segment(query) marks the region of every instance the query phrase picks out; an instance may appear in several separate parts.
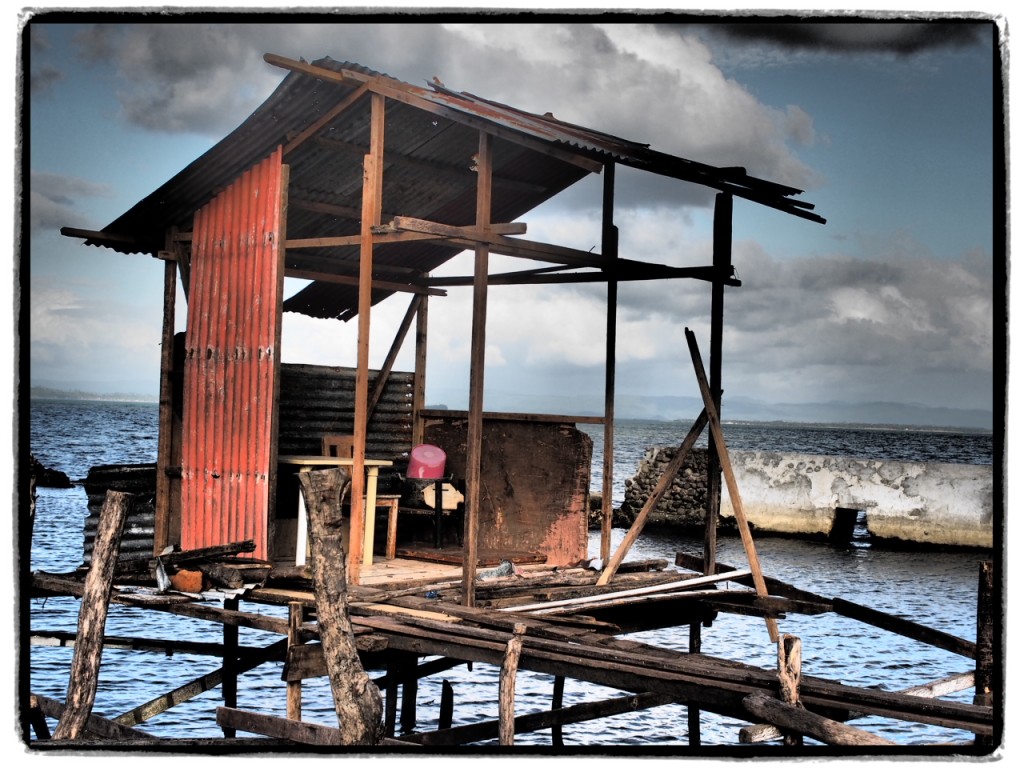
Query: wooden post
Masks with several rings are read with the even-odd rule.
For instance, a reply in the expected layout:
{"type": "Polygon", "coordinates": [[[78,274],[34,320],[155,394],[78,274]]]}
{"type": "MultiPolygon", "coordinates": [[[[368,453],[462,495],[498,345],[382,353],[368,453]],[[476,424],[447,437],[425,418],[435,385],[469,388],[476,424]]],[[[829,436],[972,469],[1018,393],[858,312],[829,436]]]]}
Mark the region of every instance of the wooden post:
{"type": "Polygon", "coordinates": [[[341,499],[350,483],[347,468],[333,468],[326,470],[302,472],[298,475],[308,514],[311,550],[311,566],[318,625],[342,741],[347,744],[368,745],[377,743],[380,739],[382,704],[380,693],[361,665],[348,612],[345,558],[342,533],[341,499]]]}
{"type": "MultiPolygon", "coordinates": [[[[302,602],[291,602],[287,605],[289,610],[288,621],[288,649],[302,644],[301,630],[304,610],[302,602]]],[[[301,679],[288,681],[287,685],[286,718],[292,720],[302,720],[302,683],[301,679]]],[[[225,706],[235,708],[235,705],[225,703],[225,706]]]]}
{"type": "Polygon", "coordinates": [[[367,424],[371,421],[377,405],[385,389],[395,362],[414,319],[418,316],[418,309],[425,296],[417,294],[412,299],[391,346],[374,384],[374,389],[369,398],[367,409],[367,424]]]}
{"type": "Polygon", "coordinates": [[[399,651],[390,651],[387,656],[385,681],[386,685],[384,727],[384,734],[388,737],[394,737],[396,732],[397,714],[397,702],[400,672],[399,656],[403,653],[399,651]]]}
{"type": "Polygon", "coordinates": [[[415,356],[413,396],[413,423],[412,446],[424,443],[424,426],[421,412],[425,405],[425,394],[428,341],[429,298],[425,294],[419,304],[416,321],[415,356]]]}
{"type": "Polygon", "coordinates": [[[438,723],[438,729],[441,730],[451,728],[453,720],[454,698],[453,687],[449,681],[446,679],[442,681],[442,687],[438,723]]]}
{"type": "Polygon", "coordinates": [[[70,677],[64,712],[53,734],[53,740],[76,739],[83,733],[94,703],[102,654],[105,623],[108,611],[114,571],[120,548],[120,536],[134,495],[108,490],[100,514],[95,537],[90,568],[86,576],[79,614],[76,642],[70,670],[70,677]]]}
{"type": "MultiPolygon", "coordinates": [[[[225,707],[237,708],[239,631],[238,626],[226,622],[223,626],[223,667],[222,694],[225,707]]],[[[237,611],[239,607],[239,601],[237,597],[224,599],[224,610],[237,611]]],[[[224,738],[234,738],[236,734],[233,728],[224,728],[224,738]]]]}
{"type": "MultiPolygon", "coordinates": [[[[742,501],[732,470],[724,437],[708,384],[694,334],[688,327],[685,332],[698,382],[700,388],[712,434],[718,452],[741,538],[750,568],[755,590],[759,596],[767,596],[768,592],[761,570],[759,560],[742,506],[742,501]]],[[[779,635],[775,619],[767,616],[765,620],[771,641],[777,644],[779,635]]]]}
{"type": "MultiPolygon", "coordinates": [[[[977,604],[977,624],[975,686],[974,704],[989,707],[993,706],[993,673],[994,665],[993,642],[994,636],[993,595],[994,579],[993,564],[990,560],[979,564],[979,578],[977,604]]],[[[994,747],[994,735],[977,734],[974,741],[979,747],[994,747]]]]}
{"type": "MultiPolygon", "coordinates": [[[[799,690],[801,674],[801,640],[796,636],[785,634],[780,639],[778,645],[778,677],[780,685],[780,693],[779,698],[783,703],[802,708],[799,698],[799,690]]],[[[803,738],[801,734],[788,731],[783,736],[784,746],[802,746],[803,738]]]]}
{"type": "Polygon", "coordinates": [[[639,537],[649,515],[670,487],[676,475],[682,466],[689,452],[699,437],[707,422],[707,411],[702,411],[682,443],[674,458],[670,461],[652,492],[617,549],[615,555],[607,565],[596,583],[597,587],[606,585],[615,573],[631,547],[639,537]]]}
{"type": "MultiPolygon", "coordinates": [[[[470,382],[466,455],[466,505],[464,519],[464,546],[462,592],[463,605],[475,606],[475,582],[478,551],[478,526],[481,495],[480,481],[481,475],[484,383],[489,248],[486,244],[478,244],[475,251],[471,345],[470,382]]],[[[477,188],[476,227],[486,230],[491,224],[492,137],[481,130],[477,160],[477,188]]]]}
{"type": "MultiPolygon", "coordinates": [[[[724,281],[729,275],[731,265],[733,197],[721,192],[716,196],[714,213],[713,236],[713,267],[715,276],[712,283],[709,385],[717,412],[721,419],[722,365],[722,342],[724,326],[724,281]]],[[[707,503],[705,513],[704,568],[705,575],[713,574],[717,556],[717,526],[721,503],[721,467],[717,449],[713,441],[709,441],[707,468],[707,503]]]]}
{"type": "Polygon", "coordinates": [[[515,723],[514,704],[516,678],[526,625],[518,623],[513,628],[513,637],[508,641],[499,677],[499,745],[504,746],[511,746],[514,742],[515,723]]]}
{"type": "Polygon", "coordinates": [[[170,543],[171,513],[172,509],[169,470],[173,464],[173,428],[174,327],[177,281],[177,247],[173,240],[173,230],[168,235],[166,244],[169,249],[164,262],[164,287],[161,341],[157,457],[153,556],[159,555],[170,543]]]}
{"type": "Polygon", "coordinates": [[[353,431],[354,439],[354,451],[351,481],[350,517],[348,574],[353,583],[358,584],[363,558],[364,525],[373,525],[372,517],[374,510],[365,510],[365,456],[368,419],[369,394],[368,390],[369,368],[370,319],[372,304],[373,252],[373,227],[380,224],[384,142],[384,123],[385,101],[382,95],[375,93],[371,96],[370,134],[369,152],[364,158],[358,296],[358,332],[353,431]]]}
{"type": "MultiPolygon", "coordinates": [[[[610,553],[612,518],[612,494],[614,470],[614,406],[615,390],[618,282],[613,276],[607,283],[605,386],[605,400],[603,446],[602,508],[600,554],[602,561],[607,561],[610,553]]],[[[613,222],[614,200],[615,162],[605,163],[604,173],[602,221],[602,254],[606,263],[606,269],[613,269],[618,256],[618,232],[613,222]]]]}
{"type": "Polygon", "coordinates": [[[400,722],[402,733],[410,733],[416,730],[417,712],[418,679],[417,668],[418,656],[414,653],[403,654],[401,663],[402,675],[402,702],[400,722]]]}
{"type": "MultiPolygon", "coordinates": [[[[551,710],[554,712],[563,709],[564,686],[565,678],[561,675],[556,675],[554,679],[552,702],[551,710]]],[[[551,727],[552,747],[560,747],[564,746],[563,736],[561,723],[556,723],[551,727]]]]}
{"type": "MultiPolygon", "coordinates": [[[[701,743],[700,709],[696,701],[689,701],[687,705],[688,742],[691,747],[699,747],[701,743]]],[[[694,622],[689,625],[689,637],[688,652],[692,654],[700,653],[702,640],[701,633],[701,626],[699,622],[694,622]]]]}

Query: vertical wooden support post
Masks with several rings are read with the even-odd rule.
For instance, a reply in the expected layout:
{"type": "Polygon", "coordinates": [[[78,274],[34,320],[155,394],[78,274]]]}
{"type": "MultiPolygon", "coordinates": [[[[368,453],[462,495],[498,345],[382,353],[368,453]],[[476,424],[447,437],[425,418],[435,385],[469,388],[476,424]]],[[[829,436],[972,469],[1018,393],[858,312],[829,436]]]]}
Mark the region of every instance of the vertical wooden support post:
{"type": "MultiPolygon", "coordinates": [[[[237,708],[238,672],[239,629],[237,625],[225,623],[223,627],[223,649],[221,690],[225,707],[237,708]]],[[[235,597],[224,599],[224,610],[238,611],[239,606],[239,599],[235,597]]],[[[221,727],[225,738],[234,738],[237,730],[228,726],[221,727]]]]}
{"type": "Polygon", "coordinates": [[[177,260],[174,256],[176,246],[169,232],[166,251],[161,254],[164,258],[164,278],[163,313],[161,339],[157,457],[153,556],[159,555],[170,542],[171,495],[168,471],[173,464],[172,452],[173,444],[173,386],[174,364],[174,330],[177,278],[177,260]]]}
{"type": "Polygon", "coordinates": [[[358,294],[358,332],[353,431],[354,437],[354,453],[350,507],[350,518],[348,575],[353,584],[358,584],[363,560],[364,525],[372,525],[373,510],[365,510],[365,463],[369,397],[369,351],[373,269],[373,227],[380,225],[383,162],[385,101],[382,95],[374,93],[371,97],[370,140],[369,152],[364,158],[358,294]]]}
{"type": "MultiPolygon", "coordinates": [[[[979,564],[978,604],[976,650],[975,693],[973,704],[983,706],[993,707],[993,685],[994,655],[993,651],[994,631],[994,616],[993,603],[994,577],[993,564],[990,560],[979,564]]],[[[995,744],[995,735],[985,736],[978,734],[975,740],[976,746],[991,747],[995,744]]]]}
{"type": "Polygon", "coordinates": [[[399,660],[401,651],[389,651],[387,658],[385,679],[386,684],[384,727],[384,734],[389,737],[394,737],[396,732],[397,714],[397,702],[400,672],[399,660]]]}
{"type": "Polygon", "coordinates": [[[70,677],[64,712],[53,734],[53,740],[76,739],[80,737],[91,714],[97,688],[103,645],[104,631],[115,566],[118,558],[122,530],[133,496],[129,494],[108,490],[101,510],[94,542],[91,565],[85,579],[79,614],[75,648],[70,670],[70,677]]]}
{"type": "Polygon", "coordinates": [[[418,656],[414,653],[403,654],[401,665],[402,701],[400,722],[402,733],[410,733],[416,731],[417,717],[418,677],[417,672],[418,656]]]}
{"type": "Polygon", "coordinates": [[[515,682],[526,628],[525,624],[516,623],[513,630],[513,637],[508,641],[499,677],[499,745],[504,746],[510,746],[514,744],[515,719],[514,710],[515,682]]]}
{"type": "MultiPolygon", "coordinates": [[[[688,742],[691,747],[700,747],[702,739],[700,721],[700,709],[696,702],[690,701],[687,705],[688,742]]],[[[693,654],[700,653],[702,640],[701,631],[701,623],[694,622],[689,625],[689,636],[688,651],[693,654]]]]}
{"type": "Polygon", "coordinates": [[[438,730],[451,728],[453,720],[454,702],[454,692],[451,683],[446,679],[442,681],[442,685],[438,723],[438,730]]]}
{"type": "Polygon", "coordinates": [[[379,691],[362,667],[353,635],[348,611],[345,558],[342,533],[341,501],[349,484],[349,477],[346,468],[298,472],[309,520],[312,577],[319,630],[342,743],[348,745],[370,745],[378,742],[383,707],[379,691]]]}
{"type": "Polygon", "coordinates": [[[424,295],[419,303],[416,322],[415,357],[413,394],[413,423],[412,446],[424,443],[424,427],[421,412],[425,405],[425,391],[428,345],[428,309],[429,297],[424,295]]]}
{"type": "MultiPolygon", "coordinates": [[[[612,494],[614,471],[614,414],[616,357],[618,280],[611,276],[607,285],[604,431],[603,440],[602,514],[601,523],[600,557],[606,562],[610,553],[612,518],[612,494]]],[[[604,166],[602,218],[602,252],[606,269],[614,270],[618,254],[618,232],[613,222],[614,202],[615,162],[609,162],[604,166]]]]}
{"type": "MultiPolygon", "coordinates": [[[[704,402],[712,438],[719,455],[730,496],[737,525],[750,568],[756,593],[760,596],[767,596],[768,592],[752,536],[743,508],[742,501],[732,468],[718,415],[709,387],[695,336],[691,330],[687,328],[685,333],[698,383],[704,402]]],[[[778,642],[777,622],[774,618],[766,617],[765,621],[772,643],[778,642]]]]}
{"type": "MultiPolygon", "coordinates": [[[[487,244],[479,244],[475,251],[469,405],[467,432],[467,448],[466,507],[464,519],[464,546],[462,592],[463,605],[475,606],[475,583],[478,552],[478,526],[481,495],[480,485],[482,453],[483,410],[489,251],[487,244]]],[[[478,182],[477,187],[476,226],[481,229],[490,228],[491,219],[492,137],[481,130],[477,163],[478,182]]]]}
{"type": "MultiPolygon", "coordinates": [[[[304,609],[301,602],[291,602],[287,605],[289,610],[288,619],[288,645],[289,649],[295,646],[302,644],[301,631],[304,615],[304,609]]],[[[302,720],[302,679],[287,682],[286,718],[292,720],[302,720]]]]}
{"type": "MultiPolygon", "coordinates": [[[[557,674],[554,679],[552,702],[551,710],[554,712],[563,708],[564,689],[565,677],[557,674]]],[[[552,743],[552,747],[564,747],[564,742],[561,722],[553,724],[551,729],[552,743]]]]}
{"type": "MultiPolygon", "coordinates": [[[[799,699],[799,689],[801,678],[802,661],[801,656],[801,640],[796,636],[785,634],[780,639],[778,643],[778,677],[780,685],[780,699],[783,703],[795,706],[801,706],[799,699]]],[[[783,740],[785,746],[800,746],[804,743],[802,734],[790,731],[784,731],[783,740]]]]}
{"type": "MultiPolygon", "coordinates": [[[[712,283],[709,373],[709,384],[715,407],[721,415],[722,369],[722,343],[724,324],[724,281],[730,273],[732,254],[732,225],[733,199],[731,195],[721,193],[716,196],[713,227],[713,261],[714,279],[712,283]]],[[[713,440],[709,440],[707,468],[707,504],[705,512],[704,575],[713,575],[717,560],[717,525],[721,503],[721,462],[713,440]]]]}

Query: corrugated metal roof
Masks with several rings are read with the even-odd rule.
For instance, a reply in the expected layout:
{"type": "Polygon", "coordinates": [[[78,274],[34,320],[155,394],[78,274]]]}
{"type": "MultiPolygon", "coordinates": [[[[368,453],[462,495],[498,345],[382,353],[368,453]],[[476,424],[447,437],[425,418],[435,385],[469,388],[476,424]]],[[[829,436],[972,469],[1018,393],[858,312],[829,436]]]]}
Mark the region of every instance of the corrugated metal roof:
{"type": "MultiPolygon", "coordinates": [[[[476,174],[472,167],[482,126],[494,131],[492,221],[511,222],[605,164],[613,162],[699,183],[809,218],[808,205],[789,198],[800,191],[750,177],[740,169],[719,169],[661,153],[641,144],[448,89],[436,81],[431,87],[414,86],[355,64],[324,58],[309,65],[268,56],[268,60],[299,71],[290,72],[271,96],[233,132],[173,178],[102,230],[105,235],[129,237],[133,245],[97,239],[86,241],[121,251],[154,253],[164,247],[164,232],[171,226],[190,232],[193,213],[245,170],[283,144],[290,173],[287,239],[359,235],[362,186],[362,158],[369,145],[369,98],[357,96],[360,88],[386,95],[383,221],[399,215],[454,225],[469,225],[475,220],[476,174]],[[351,98],[354,102],[331,118],[331,111],[351,98]],[[300,135],[319,120],[325,120],[310,136],[300,135]]],[[[374,248],[375,278],[405,283],[447,261],[463,248],[429,242],[380,245],[374,248]]],[[[316,281],[285,302],[284,309],[318,317],[351,318],[358,307],[357,287],[316,281]]],[[[285,260],[288,268],[355,276],[358,270],[359,247],[290,249],[285,260]]],[[[374,290],[374,303],[391,294],[389,290],[374,290]]]]}

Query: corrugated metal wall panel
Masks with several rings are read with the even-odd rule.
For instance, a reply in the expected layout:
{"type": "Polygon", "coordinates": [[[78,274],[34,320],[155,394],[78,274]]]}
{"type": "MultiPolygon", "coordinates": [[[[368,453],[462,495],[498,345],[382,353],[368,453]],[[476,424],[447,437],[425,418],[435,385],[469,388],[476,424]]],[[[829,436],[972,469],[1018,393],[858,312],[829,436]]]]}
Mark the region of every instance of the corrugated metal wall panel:
{"type": "Polygon", "coordinates": [[[268,559],[268,521],[275,459],[274,422],[281,293],[283,283],[282,158],[280,149],[251,169],[196,213],[193,235],[191,290],[186,335],[182,463],[182,548],[189,549],[251,539],[257,543],[253,558],[268,559]]]}
{"type": "MultiPolygon", "coordinates": [[[[321,453],[321,439],[324,434],[353,434],[353,419],[355,400],[355,368],[293,364],[282,364],[280,373],[279,426],[278,441],[280,454],[308,455],[321,453]]],[[[393,371],[368,427],[366,455],[372,458],[391,459],[400,468],[407,462],[412,440],[413,407],[413,373],[393,371]]],[[[372,392],[376,373],[370,371],[370,388],[372,392]]]]}

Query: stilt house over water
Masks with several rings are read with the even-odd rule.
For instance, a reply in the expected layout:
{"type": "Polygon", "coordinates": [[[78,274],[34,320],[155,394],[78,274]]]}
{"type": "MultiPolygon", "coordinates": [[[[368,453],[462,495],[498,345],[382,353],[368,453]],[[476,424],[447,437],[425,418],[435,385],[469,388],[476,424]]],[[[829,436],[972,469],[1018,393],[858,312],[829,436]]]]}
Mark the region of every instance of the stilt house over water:
{"type": "MultiPolygon", "coordinates": [[[[436,79],[426,87],[411,85],[355,64],[324,58],[310,64],[267,54],[264,60],[289,72],[275,92],[239,128],[100,232],[64,228],[63,233],[125,254],[145,253],[163,261],[165,273],[154,555],[172,544],[187,550],[253,539],[256,560],[303,562],[304,528],[294,473],[310,466],[334,436],[350,436],[351,486],[347,565],[350,584],[365,583],[377,562],[414,552],[415,505],[387,482],[388,473],[403,475],[415,445],[439,445],[448,460],[436,500],[434,555],[442,557],[441,518],[455,520],[455,562],[463,564],[464,601],[472,606],[475,570],[487,552],[515,553],[559,567],[586,558],[591,441],[575,424],[603,423],[606,448],[613,438],[617,285],[624,280],[704,280],[712,297],[709,369],[710,392],[719,393],[724,286],[739,286],[731,265],[732,199],[738,197],[814,222],[824,222],[793,188],[751,177],[741,168],[713,167],[656,151],[648,146],[446,88],[436,79]],[[487,293],[502,286],[579,282],[607,283],[607,326],[596,333],[595,343],[607,345],[604,416],[489,413],[482,410],[487,293]],[[615,172],[620,165],[716,191],[713,264],[680,267],[653,264],[619,253],[615,220],[615,172]],[[429,303],[455,285],[473,286],[468,412],[428,410],[424,401],[429,303]],[[603,175],[600,248],[590,251],[532,240],[518,218],[590,174],[603,175]],[[281,333],[283,312],[358,322],[357,358],[351,368],[282,364],[281,333]],[[380,370],[369,370],[372,308],[396,292],[409,295],[408,311],[380,370]],[[466,249],[475,251],[474,273],[460,278],[431,276],[438,267],[466,249]],[[415,371],[392,370],[399,348],[415,325],[415,371]],[[519,272],[488,274],[489,253],[520,257],[527,262],[519,272]],[[188,303],[186,333],[174,334],[176,281],[180,280],[188,303]],[[286,301],[282,295],[285,276],[312,281],[286,301]],[[376,509],[387,509],[387,535],[373,536],[376,509]],[[447,506],[439,499],[446,490],[463,501],[447,506]]],[[[610,556],[612,451],[604,450],[602,559],[610,556]]]]}

